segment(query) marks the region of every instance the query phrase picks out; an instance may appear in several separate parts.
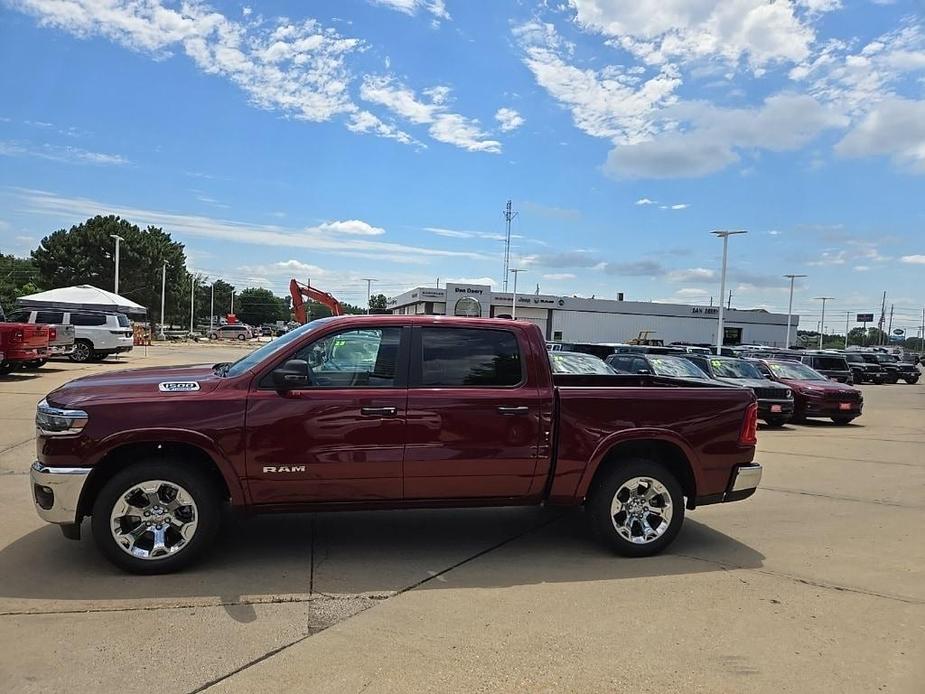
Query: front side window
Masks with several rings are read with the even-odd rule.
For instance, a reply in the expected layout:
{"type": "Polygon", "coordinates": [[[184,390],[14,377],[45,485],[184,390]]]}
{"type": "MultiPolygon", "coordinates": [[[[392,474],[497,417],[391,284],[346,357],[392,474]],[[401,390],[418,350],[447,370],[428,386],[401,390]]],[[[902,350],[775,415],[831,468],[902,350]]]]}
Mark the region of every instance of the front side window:
{"type": "Polygon", "coordinates": [[[448,387],[461,386],[484,387],[507,387],[519,385],[523,378],[522,360],[518,343],[514,333],[502,330],[480,329],[432,328],[421,328],[422,365],[421,385],[427,387],[448,387]]]}
{"type": "Polygon", "coordinates": [[[400,327],[349,330],[324,337],[299,351],[293,358],[306,361],[311,371],[311,386],[316,387],[393,387],[397,372],[401,331],[400,327]]]}

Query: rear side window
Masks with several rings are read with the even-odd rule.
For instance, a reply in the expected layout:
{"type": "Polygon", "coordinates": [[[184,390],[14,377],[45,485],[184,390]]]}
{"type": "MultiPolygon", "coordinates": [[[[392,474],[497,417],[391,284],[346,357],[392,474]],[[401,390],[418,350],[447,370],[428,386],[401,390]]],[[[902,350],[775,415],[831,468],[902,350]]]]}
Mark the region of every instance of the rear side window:
{"type": "Polygon", "coordinates": [[[35,322],[39,324],[58,324],[63,323],[63,312],[45,311],[37,311],[35,322]]]}
{"type": "Polygon", "coordinates": [[[81,313],[70,313],[70,324],[77,326],[102,326],[106,325],[106,314],[81,313]]]}
{"type": "Polygon", "coordinates": [[[130,327],[130,322],[127,316],[123,314],[116,314],[117,321],[119,326],[125,328],[130,327]]]}
{"type": "Polygon", "coordinates": [[[825,370],[838,370],[842,371],[847,370],[847,363],[843,358],[835,357],[815,357],[814,359],[813,368],[825,370]]]}
{"type": "Polygon", "coordinates": [[[9,322],[20,323],[29,323],[30,312],[26,311],[15,311],[9,315],[7,319],[9,322]]]}
{"type": "Polygon", "coordinates": [[[518,343],[514,334],[505,330],[453,328],[426,328],[421,328],[422,364],[421,385],[427,387],[471,386],[476,387],[506,387],[518,385],[523,379],[522,360],[518,343]]]}

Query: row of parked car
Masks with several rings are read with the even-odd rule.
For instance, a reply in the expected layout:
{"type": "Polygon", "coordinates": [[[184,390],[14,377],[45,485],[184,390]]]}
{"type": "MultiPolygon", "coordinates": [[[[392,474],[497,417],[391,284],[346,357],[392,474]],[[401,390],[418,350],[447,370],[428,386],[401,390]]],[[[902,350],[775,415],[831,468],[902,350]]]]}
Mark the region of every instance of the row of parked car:
{"type": "Polygon", "coordinates": [[[127,316],[121,313],[77,310],[17,310],[6,316],[0,306],[0,375],[19,369],[37,369],[44,365],[50,357],[65,356],[76,362],[100,361],[111,355],[131,351],[134,343],[132,326],[127,316]]]}
{"type": "Polygon", "coordinates": [[[777,427],[789,422],[802,422],[809,418],[827,418],[838,424],[848,424],[862,414],[863,396],[853,383],[896,383],[900,378],[909,383],[916,383],[921,374],[914,363],[900,361],[888,353],[848,351],[844,353],[825,351],[802,352],[762,348],[735,350],[728,354],[715,354],[707,347],[633,345],[605,346],[606,355],[601,359],[602,344],[583,349],[581,345],[556,346],[548,352],[554,371],[560,373],[613,375],[628,374],[713,382],[717,386],[746,387],[754,392],[758,402],[759,416],[768,426],[777,427]]]}

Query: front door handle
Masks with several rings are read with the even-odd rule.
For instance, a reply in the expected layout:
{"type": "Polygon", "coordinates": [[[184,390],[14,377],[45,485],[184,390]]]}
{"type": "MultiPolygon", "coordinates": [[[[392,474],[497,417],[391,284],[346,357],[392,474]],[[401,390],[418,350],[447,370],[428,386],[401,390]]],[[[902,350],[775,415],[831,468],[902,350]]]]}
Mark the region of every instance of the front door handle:
{"type": "Polygon", "coordinates": [[[529,414],[529,407],[525,406],[498,406],[496,411],[500,414],[509,416],[516,415],[525,415],[529,414]]]}
{"type": "Polygon", "coordinates": [[[361,413],[363,416],[380,417],[392,417],[396,416],[398,411],[396,407],[361,407],[361,413]]]}

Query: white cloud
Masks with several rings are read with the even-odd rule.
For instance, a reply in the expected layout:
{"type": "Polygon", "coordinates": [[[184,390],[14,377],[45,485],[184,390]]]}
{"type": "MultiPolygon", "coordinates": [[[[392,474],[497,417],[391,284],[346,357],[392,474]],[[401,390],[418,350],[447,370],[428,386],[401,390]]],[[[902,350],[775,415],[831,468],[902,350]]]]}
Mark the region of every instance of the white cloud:
{"type": "Polygon", "coordinates": [[[853,266],[853,270],[860,272],[865,272],[870,270],[870,266],[859,265],[853,266]]]}
{"type": "Polygon", "coordinates": [[[525,120],[516,110],[506,107],[502,107],[497,110],[495,114],[495,119],[499,122],[501,130],[505,132],[516,130],[524,124],[525,120]]]}
{"type": "Polygon", "coordinates": [[[925,255],[916,254],[914,255],[909,255],[901,257],[901,262],[909,264],[925,264],[925,255]]]}
{"type": "MultiPolygon", "coordinates": [[[[448,238],[468,239],[475,238],[497,241],[505,241],[505,235],[497,232],[489,232],[470,230],[462,230],[450,229],[439,227],[423,227],[423,229],[436,235],[448,238]]],[[[511,240],[518,240],[525,239],[523,235],[511,233],[511,240]]]]}
{"type": "Polygon", "coordinates": [[[915,101],[897,98],[893,98],[876,105],[857,126],[852,129],[835,147],[836,153],[844,157],[862,157],[874,155],[882,155],[889,156],[896,166],[918,173],[925,173],[925,101],[915,101]]]}
{"type": "Polygon", "coordinates": [[[634,204],[638,206],[646,206],[656,204],[656,201],[646,198],[639,198],[634,204]]]}
{"type": "Polygon", "coordinates": [[[0,156],[21,157],[19,156],[40,158],[57,162],[113,166],[129,165],[129,161],[124,155],[95,152],[71,146],[60,146],[47,143],[37,146],[26,143],[11,141],[0,141],[0,156]]]}
{"type": "MultiPolygon", "coordinates": [[[[615,44],[649,64],[664,64],[673,60],[688,61],[707,58],[720,58],[734,65],[745,59],[754,71],[770,63],[784,61],[800,61],[807,57],[815,37],[812,27],[797,14],[795,6],[789,2],[769,2],[765,0],[662,0],[656,3],[646,3],[635,0],[570,0],[578,25],[612,38],[615,44]]],[[[835,3],[816,0],[804,4],[812,5],[812,10],[834,9],[835,3]]]]}
{"type": "Polygon", "coordinates": [[[368,258],[379,261],[419,264],[434,258],[448,258],[489,261],[495,261],[495,257],[470,251],[457,251],[380,241],[365,235],[343,233],[343,229],[362,229],[366,223],[353,220],[342,222],[326,222],[317,226],[298,229],[276,225],[256,224],[212,217],[121,206],[91,199],[60,196],[46,191],[14,189],[26,211],[37,213],[67,222],[100,214],[116,214],[142,226],[150,224],[168,229],[177,237],[191,236],[244,244],[308,249],[314,252],[368,258]]]}
{"type": "Polygon", "coordinates": [[[489,139],[487,134],[480,128],[477,120],[468,118],[448,110],[449,88],[440,86],[424,91],[427,100],[419,98],[414,91],[391,76],[376,76],[368,75],[364,78],[359,95],[364,100],[384,107],[398,116],[414,124],[430,126],[428,130],[431,137],[438,141],[454,145],[468,151],[480,151],[496,153],[502,151],[500,142],[489,139]]]}
{"type": "Polygon", "coordinates": [[[608,155],[605,171],[618,178],[648,177],[657,178],[700,176],[718,171],[739,160],[738,149],[765,149],[775,151],[794,150],[806,144],[826,129],[847,125],[845,117],[819,103],[811,96],[786,93],[769,96],[761,106],[752,108],[721,108],[705,102],[682,102],[663,109],[662,117],[687,124],[688,130],[663,134],[650,140],[632,144],[617,145],[608,155]]]}
{"type": "Polygon", "coordinates": [[[684,203],[680,203],[678,204],[674,204],[670,206],[671,211],[672,210],[683,210],[688,208],[690,204],[684,203]]]}
{"type": "Polygon", "coordinates": [[[369,0],[374,4],[378,5],[407,14],[412,15],[422,10],[426,11],[433,15],[436,19],[449,20],[451,18],[446,8],[444,0],[369,0]]]}
{"type": "Polygon", "coordinates": [[[375,236],[384,234],[385,230],[379,227],[375,227],[361,220],[352,220],[325,222],[315,227],[308,227],[306,231],[317,231],[323,233],[345,234],[349,235],[366,236],[375,236]]]}
{"type": "Polygon", "coordinates": [[[713,282],[716,278],[716,272],[711,269],[699,267],[670,271],[667,278],[672,281],[685,283],[694,282],[713,282]]]}
{"type": "Polygon", "coordinates": [[[482,277],[463,277],[449,278],[445,281],[450,284],[462,284],[485,285],[492,287],[494,287],[496,283],[494,279],[489,277],[484,276],[482,277]]]}
{"type": "Polygon", "coordinates": [[[404,144],[413,144],[422,148],[427,148],[424,144],[419,142],[407,133],[393,125],[384,122],[375,115],[365,110],[359,110],[349,116],[346,126],[350,131],[360,133],[372,133],[387,138],[396,140],[404,144]]]}
{"type": "Polygon", "coordinates": [[[576,275],[572,273],[550,273],[546,274],[542,274],[542,278],[546,280],[559,281],[575,279],[576,275]]]}

